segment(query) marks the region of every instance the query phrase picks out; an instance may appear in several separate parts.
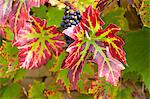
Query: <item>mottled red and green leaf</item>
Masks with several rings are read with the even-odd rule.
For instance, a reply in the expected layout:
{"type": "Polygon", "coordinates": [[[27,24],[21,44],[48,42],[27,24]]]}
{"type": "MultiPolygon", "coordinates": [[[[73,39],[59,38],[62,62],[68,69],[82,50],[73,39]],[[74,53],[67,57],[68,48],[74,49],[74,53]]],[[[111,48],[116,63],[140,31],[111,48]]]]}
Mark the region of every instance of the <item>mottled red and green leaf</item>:
{"type": "Polygon", "coordinates": [[[69,75],[70,81],[74,83],[76,86],[76,83],[78,79],[83,67],[86,60],[88,60],[87,57],[89,53],[93,53],[91,61],[96,63],[98,66],[98,73],[100,77],[105,77],[107,82],[109,82],[113,84],[113,85],[117,85],[121,72],[124,68],[123,64],[122,63],[126,64],[125,53],[122,47],[124,43],[121,38],[120,38],[115,34],[122,29],[118,28],[115,24],[110,24],[107,28],[103,30],[102,27],[104,24],[104,22],[99,18],[100,14],[98,11],[98,10],[92,8],[91,4],[85,11],[86,12],[83,12],[81,21],[77,26],[73,27],[70,27],[62,32],[74,39],[74,42],[67,48],[67,52],[69,52],[69,54],[62,66],[62,68],[69,68],[69,75]]]}
{"type": "Polygon", "coordinates": [[[59,32],[55,26],[46,27],[46,20],[40,20],[39,18],[31,17],[29,22],[26,22],[24,27],[22,28],[24,29],[19,30],[18,34],[18,38],[14,43],[14,45],[18,47],[19,50],[20,48],[19,59],[19,65],[24,68],[29,69],[30,69],[34,68],[39,67],[47,63],[48,60],[52,58],[52,55],[55,55],[56,57],[61,53],[62,49],[65,44],[65,43],[63,40],[63,35],[59,32]]]}

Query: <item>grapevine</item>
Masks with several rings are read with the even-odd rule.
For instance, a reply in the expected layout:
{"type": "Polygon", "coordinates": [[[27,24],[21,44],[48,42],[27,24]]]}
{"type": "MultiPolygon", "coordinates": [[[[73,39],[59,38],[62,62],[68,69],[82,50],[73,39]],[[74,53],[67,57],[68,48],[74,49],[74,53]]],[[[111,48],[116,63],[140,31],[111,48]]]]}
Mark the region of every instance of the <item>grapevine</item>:
{"type": "Polygon", "coordinates": [[[150,96],[150,79],[149,53],[149,38],[148,40],[150,29],[149,12],[150,0],[122,0],[89,0],[85,1],[81,0],[1,0],[0,3],[0,98],[5,99],[13,98],[14,99],[26,98],[37,99],[56,99],[54,98],[62,99],[77,98],[112,99],[131,99],[135,98],[140,99],[148,99],[150,96]]]}

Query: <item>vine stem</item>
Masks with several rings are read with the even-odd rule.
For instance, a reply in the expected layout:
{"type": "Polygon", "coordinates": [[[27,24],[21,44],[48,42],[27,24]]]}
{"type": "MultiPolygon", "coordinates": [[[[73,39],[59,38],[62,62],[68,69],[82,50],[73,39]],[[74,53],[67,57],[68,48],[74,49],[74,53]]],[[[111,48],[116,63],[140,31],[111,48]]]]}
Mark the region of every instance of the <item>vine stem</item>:
{"type": "Polygon", "coordinates": [[[67,6],[69,6],[74,10],[78,9],[72,5],[72,4],[67,1],[66,1],[63,3],[67,6]]]}

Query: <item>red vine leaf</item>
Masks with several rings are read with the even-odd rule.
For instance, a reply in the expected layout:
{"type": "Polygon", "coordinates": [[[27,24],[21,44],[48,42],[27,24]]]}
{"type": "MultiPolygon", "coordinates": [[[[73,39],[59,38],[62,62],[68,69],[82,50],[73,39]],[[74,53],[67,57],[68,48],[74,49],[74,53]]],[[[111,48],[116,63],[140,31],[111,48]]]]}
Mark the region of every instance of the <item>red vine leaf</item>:
{"type": "Polygon", "coordinates": [[[9,15],[9,23],[11,28],[15,35],[15,39],[17,39],[17,34],[20,29],[23,28],[25,21],[28,19],[29,15],[29,8],[27,8],[25,3],[22,1],[23,2],[19,1],[16,1],[14,5],[13,4],[13,8],[9,15]]]}
{"type": "Polygon", "coordinates": [[[94,58],[93,58],[95,63],[99,64],[98,65],[98,73],[99,77],[105,77],[107,82],[109,82],[114,85],[117,85],[118,80],[121,75],[121,70],[124,70],[125,68],[121,62],[112,57],[109,51],[108,47],[106,47],[105,55],[104,57],[102,53],[101,55],[99,51],[94,52],[96,53],[96,54],[94,58]]]}
{"type": "Polygon", "coordinates": [[[0,35],[1,37],[5,37],[6,35],[3,29],[1,27],[0,30],[0,35]]]}
{"type": "Polygon", "coordinates": [[[75,41],[68,47],[66,51],[70,53],[69,54],[67,58],[65,60],[63,66],[62,64],[62,68],[70,68],[69,73],[69,75],[68,75],[70,79],[70,80],[75,87],[77,83],[77,82],[79,79],[79,74],[80,74],[82,70],[82,66],[84,65],[85,60],[87,56],[87,53],[89,49],[90,45],[87,41],[87,44],[85,39],[84,41],[82,40],[84,37],[84,31],[80,32],[80,27],[78,26],[79,27],[75,27],[75,31],[71,32],[74,27],[68,28],[69,31],[66,30],[64,31],[66,34],[67,35],[74,39],[75,41]]]}
{"type": "Polygon", "coordinates": [[[124,43],[122,39],[117,36],[116,35],[117,32],[121,30],[121,29],[116,26],[117,25],[111,24],[107,27],[107,28],[103,30],[99,30],[96,35],[100,37],[97,38],[101,40],[99,41],[106,43],[104,44],[109,46],[109,48],[110,52],[113,57],[118,59],[120,61],[124,63],[125,65],[126,63],[125,53],[122,47],[123,44],[124,46],[124,43]]]}
{"type": "Polygon", "coordinates": [[[52,54],[53,54],[57,57],[60,53],[62,50],[63,45],[64,47],[65,42],[62,40],[63,36],[57,29],[55,26],[46,27],[46,20],[40,20],[39,18],[31,17],[30,20],[31,20],[30,22],[26,22],[24,27],[22,28],[24,29],[19,30],[18,34],[18,38],[14,43],[14,45],[18,47],[19,50],[20,48],[19,59],[19,65],[24,68],[29,69],[35,68],[47,63],[48,60],[52,58],[52,54]]]}
{"type": "Polygon", "coordinates": [[[0,0],[0,24],[5,23],[11,10],[12,10],[12,4],[13,0],[0,0]]]}
{"type": "Polygon", "coordinates": [[[113,0],[99,0],[97,6],[96,4],[96,8],[100,11],[103,11],[113,0]]]}
{"type": "Polygon", "coordinates": [[[15,35],[15,39],[17,39],[17,34],[20,29],[23,28],[25,21],[28,20],[29,16],[29,12],[31,7],[36,6],[34,7],[38,7],[46,2],[48,0],[17,0],[16,2],[15,0],[12,8],[12,10],[9,15],[9,23],[10,25],[12,30],[14,31],[15,35]]]}
{"type": "Polygon", "coordinates": [[[3,29],[4,27],[5,29],[5,24],[8,18],[9,14],[12,9],[12,1],[14,0],[0,0],[0,36],[5,37],[5,33],[3,29]]]}
{"type": "Polygon", "coordinates": [[[26,7],[30,7],[29,8],[33,6],[36,7],[40,7],[40,5],[46,4],[44,3],[49,1],[47,0],[27,0],[26,3],[28,6],[26,7]]]}
{"type": "Polygon", "coordinates": [[[121,29],[116,26],[112,24],[110,24],[107,28],[103,30],[102,27],[104,24],[104,23],[99,17],[100,13],[95,9],[93,9],[91,5],[90,5],[83,13],[81,21],[77,26],[73,27],[70,27],[62,32],[74,39],[74,41],[67,49],[67,50],[69,53],[68,57],[64,60],[64,62],[62,66],[62,68],[69,68],[69,77],[71,82],[76,85],[76,83],[78,79],[88,55],[91,51],[93,53],[93,57],[92,61],[93,61],[98,64],[99,72],[99,76],[102,77],[106,77],[106,80],[111,83],[115,85],[116,85],[120,76],[120,71],[124,69],[124,68],[121,62],[126,63],[125,54],[125,53],[122,48],[124,42],[115,34],[121,29]],[[107,50],[107,47],[109,47],[109,50],[107,50]],[[119,61],[117,60],[118,58],[119,60],[119,61]],[[104,67],[103,65],[104,63],[104,67]]]}

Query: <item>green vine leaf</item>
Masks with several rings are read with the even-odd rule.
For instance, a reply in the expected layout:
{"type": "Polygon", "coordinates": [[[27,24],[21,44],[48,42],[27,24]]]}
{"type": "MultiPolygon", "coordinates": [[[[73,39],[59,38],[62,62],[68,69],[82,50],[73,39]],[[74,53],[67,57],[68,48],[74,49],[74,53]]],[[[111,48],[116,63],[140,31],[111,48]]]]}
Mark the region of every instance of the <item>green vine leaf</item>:
{"type": "Polygon", "coordinates": [[[11,30],[10,28],[4,28],[5,35],[4,39],[5,38],[10,41],[13,41],[14,39],[14,34],[11,30]]]}
{"type": "Polygon", "coordinates": [[[88,7],[91,3],[94,7],[95,8],[96,8],[97,2],[94,1],[96,0],[87,0],[86,2],[83,0],[78,0],[77,4],[80,11],[84,11],[86,7],[88,7]]]}
{"type": "Polygon", "coordinates": [[[9,77],[13,78],[13,77],[16,72],[14,71],[18,70],[18,59],[17,55],[18,53],[18,49],[16,47],[12,46],[12,43],[10,42],[4,42],[6,43],[2,46],[3,48],[1,49],[3,49],[0,53],[0,70],[1,74],[0,72],[0,77],[5,77],[3,78],[7,77],[5,78],[9,77]]]}
{"type": "Polygon", "coordinates": [[[144,23],[144,27],[145,26],[150,28],[150,1],[148,0],[143,0],[141,6],[139,10],[139,13],[141,17],[142,21],[144,23]]]}
{"type": "Polygon", "coordinates": [[[46,19],[46,16],[47,12],[45,12],[49,9],[44,5],[40,6],[39,8],[35,7],[32,7],[31,11],[33,12],[33,16],[38,17],[42,19],[46,19]]]}
{"type": "Polygon", "coordinates": [[[144,26],[147,27],[149,27],[150,29],[150,1],[148,0],[129,0],[128,2],[134,7],[135,7],[140,16],[144,26]]]}
{"type": "Polygon", "coordinates": [[[18,69],[14,75],[13,79],[14,77],[14,82],[16,82],[20,80],[22,80],[26,73],[26,70],[25,70],[21,68],[19,69],[18,69]]]}
{"type": "Polygon", "coordinates": [[[82,72],[80,76],[80,79],[78,83],[78,90],[79,92],[84,94],[88,94],[88,89],[90,86],[90,80],[89,79],[94,77],[94,68],[95,64],[89,63],[85,63],[85,64],[83,68],[82,72]]]}
{"type": "Polygon", "coordinates": [[[52,61],[49,61],[47,65],[49,65],[50,69],[50,71],[55,72],[59,71],[61,68],[62,63],[65,58],[67,54],[64,50],[60,55],[59,57],[58,55],[58,59],[55,59],[53,56],[52,61]],[[52,63],[52,64],[51,65],[51,63],[52,63]]]}
{"type": "Polygon", "coordinates": [[[128,53],[127,56],[127,60],[129,67],[127,67],[127,70],[132,72],[135,71],[141,74],[143,78],[143,80],[145,84],[149,91],[150,91],[150,73],[149,56],[150,49],[149,48],[150,45],[149,44],[150,40],[149,42],[149,35],[150,29],[145,27],[143,27],[143,29],[139,31],[135,32],[128,33],[126,41],[125,51],[128,53]]]}
{"type": "Polygon", "coordinates": [[[105,27],[111,23],[113,23],[120,27],[122,30],[120,31],[128,31],[129,29],[128,22],[126,18],[125,19],[124,15],[126,11],[124,8],[116,7],[114,9],[110,9],[109,13],[103,14],[102,17],[103,21],[104,20],[105,24],[104,28],[105,27]]]}
{"type": "Polygon", "coordinates": [[[62,18],[64,14],[64,9],[59,9],[55,7],[52,7],[48,8],[48,13],[47,11],[46,18],[48,23],[47,24],[48,26],[55,25],[59,27],[60,25],[61,20],[62,22],[62,18]]]}
{"type": "Polygon", "coordinates": [[[9,98],[14,99],[20,99],[18,98],[22,95],[20,94],[21,92],[21,86],[20,85],[16,83],[13,83],[9,85],[5,88],[1,98],[4,99],[11,99],[9,98]],[[11,91],[11,92],[10,93],[10,91],[11,91]]]}
{"type": "Polygon", "coordinates": [[[51,93],[53,94],[48,95],[48,99],[64,99],[62,97],[62,93],[60,92],[54,92],[56,93],[51,93]]]}
{"type": "Polygon", "coordinates": [[[40,83],[39,81],[34,81],[33,85],[31,87],[28,92],[29,92],[29,98],[32,99],[40,98],[41,99],[45,99],[46,97],[44,95],[44,89],[46,88],[44,83],[40,83]]]}
{"type": "Polygon", "coordinates": [[[69,80],[67,76],[68,74],[68,70],[62,70],[58,72],[57,79],[56,81],[58,82],[60,80],[63,84],[66,89],[67,93],[70,93],[70,87],[71,85],[69,80]]]}
{"type": "Polygon", "coordinates": [[[125,88],[117,91],[117,96],[116,94],[115,99],[134,99],[131,93],[132,93],[132,90],[129,88],[125,88]],[[126,97],[125,98],[125,96],[126,96],[126,97]]]}

